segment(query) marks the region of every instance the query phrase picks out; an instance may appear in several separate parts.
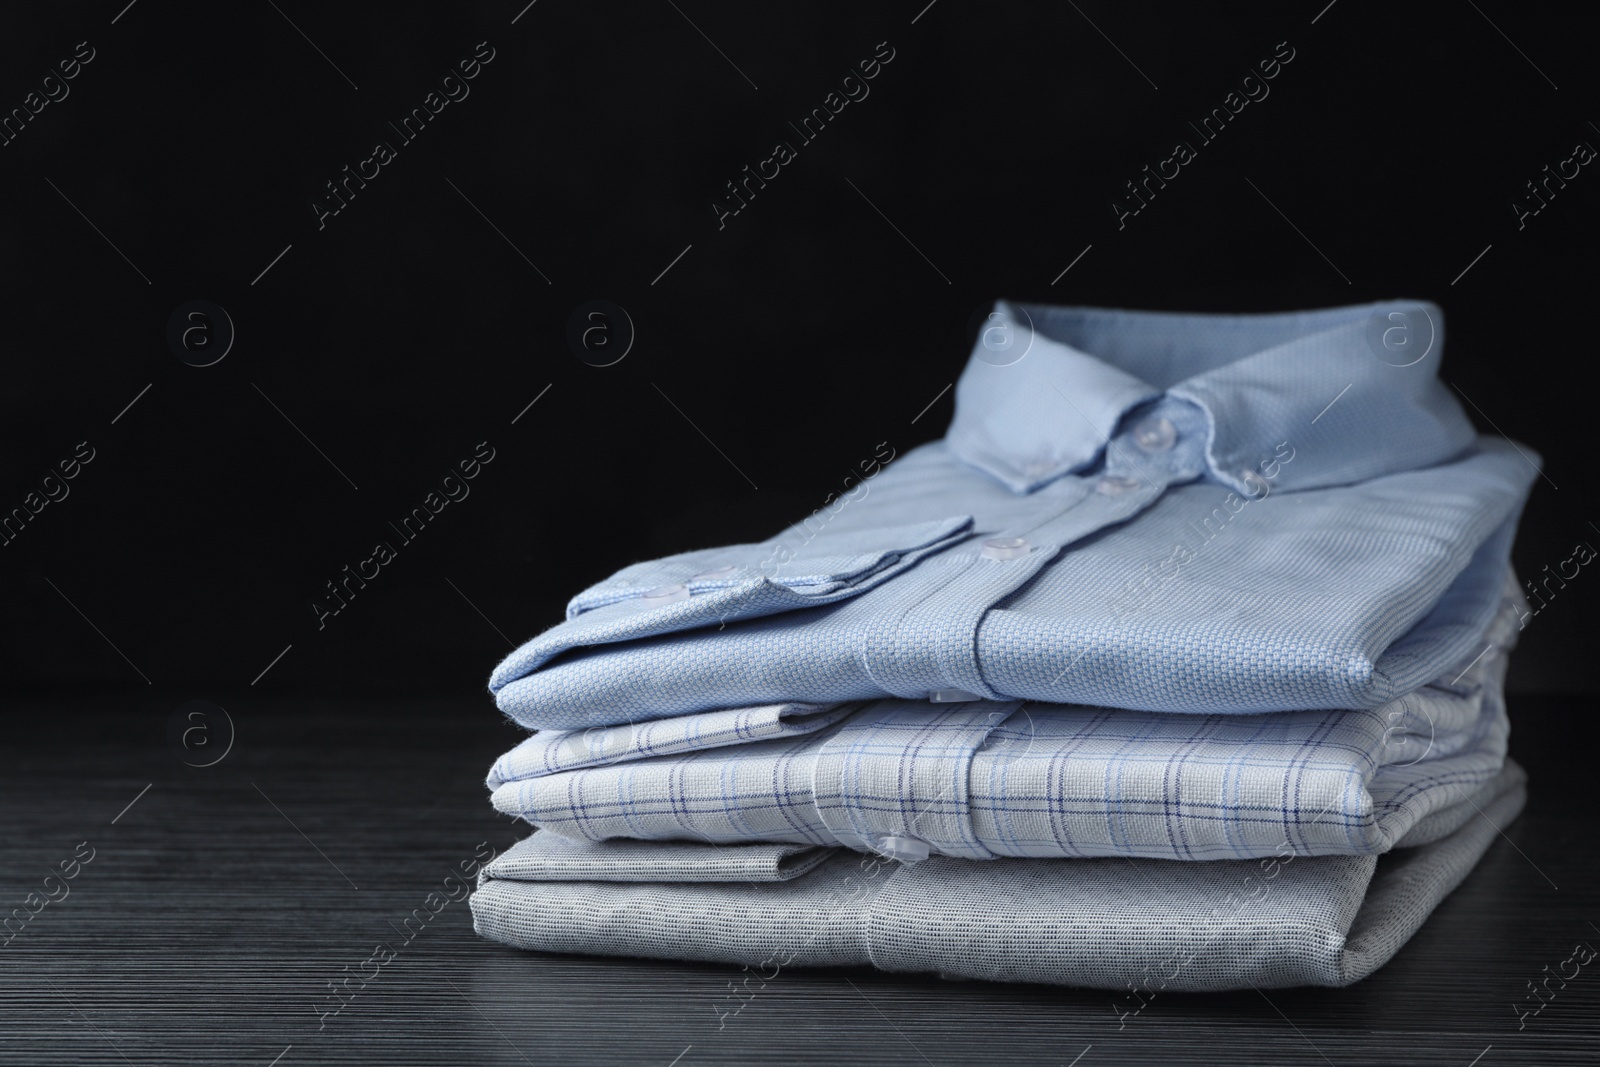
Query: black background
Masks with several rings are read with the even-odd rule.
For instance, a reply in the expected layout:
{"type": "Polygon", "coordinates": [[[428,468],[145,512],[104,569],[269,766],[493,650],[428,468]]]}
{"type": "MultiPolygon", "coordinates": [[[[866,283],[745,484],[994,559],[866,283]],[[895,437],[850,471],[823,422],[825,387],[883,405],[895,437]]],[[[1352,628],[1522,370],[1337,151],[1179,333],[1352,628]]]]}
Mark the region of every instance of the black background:
{"type": "Polygon", "coordinates": [[[1469,0],[1445,3],[1063,4],[740,4],[715,0],[449,3],[75,1],[0,12],[0,119],[85,40],[95,57],[0,153],[0,516],[85,440],[96,458],[0,552],[0,717],[0,881],[12,906],[85,837],[103,856],[0,957],[0,1061],[24,1063],[814,1063],[1435,1063],[1452,1067],[1592,1062],[1600,988],[1588,973],[1527,1021],[1532,986],[1600,920],[1593,798],[1593,652],[1600,579],[1582,571],[1529,625],[1511,665],[1513,753],[1531,772],[1530,806],[1392,962],[1352,988],[1164,995],[1124,1029],[1109,992],[960,982],[866,971],[789,973],[723,1033],[715,1022],[736,967],[521,953],[475,936],[465,904],[454,907],[327,1030],[317,999],[481,840],[503,850],[527,831],[483,802],[483,770],[518,737],[483,687],[500,656],[559,619],[569,596],[638,558],[770,536],[821,506],[883,441],[901,453],[943,434],[976,321],[994,299],[1239,313],[1411,298],[1437,300],[1448,317],[1443,369],[1481,430],[1507,433],[1544,457],[1514,554],[1527,576],[1600,539],[1590,455],[1592,268],[1600,179],[1590,165],[1520,230],[1510,202],[1581,140],[1600,147],[1592,38],[1583,7],[1469,0]],[[1122,230],[1109,203],[1285,41],[1295,58],[1122,230]],[[323,629],[310,605],[485,440],[496,458],[323,629]],[[321,230],[310,205],[484,41],[493,62],[321,230]],[[711,204],[883,42],[895,58],[721,230],[711,204]],[[191,299],[221,304],[238,330],[226,359],[197,369],[167,348],[168,317],[191,299]],[[595,299],[625,307],[638,337],[621,363],[588,366],[565,340],[572,311],[595,299]],[[168,737],[191,699],[226,703],[227,746],[216,760],[168,737]]]}
{"type": "MultiPolygon", "coordinates": [[[[1472,400],[1476,425],[1513,436],[1545,457],[1515,553],[1525,575],[1566,558],[1592,527],[1591,260],[1600,184],[1589,166],[1520,231],[1510,201],[1581,139],[1600,146],[1591,45],[1578,7],[1464,4],[978,5],[950,0],[873,5],[478,3],[190,4],[115,0],[12,9],[0,17],[0,109],[11,109],[84,39],[96,56],[0,155],[0,284],[6,303],[0,426],[0,509],[16,508],[45,472],[87,439],[97,458],[0,553],[5,684],[15,693],[99,692],[148,710],[244,691],[291,695],[477,695],[506,650],[559,619],[567,597],[632,560],[763,537],[818,507],[881,441],[904,451],[943,433],[976,313],[995,298],[1144,308],[1255,312],[1412,297],[1439,301],[1449,318],[1442,376],[1472,400]],[[1296,57],[1197,159],[1120,231],[1108,203],[1285,40],[1296,57]],[[323,630],[310,603],[484,439],[497,458],[323,630]],[[495,59],[322,230],[310,203],[351,166],[482,40],[495,59]],[[745,164],[754,165],[884,40],[893,62],[724,229],[710,206],[745,164]],[[220,364],[188,367],[166,347],[167,316],[192,298],[225,306],[238,333],[220,364]],[[565,343],[568,315],[594,298],[626,307],[638,337],[620,364],[588,366],[565,343]]],[[[1580,576],[1528,627],[1509,679],[1513,692],[1589,691],[1597,580],[1580,576]]]]}

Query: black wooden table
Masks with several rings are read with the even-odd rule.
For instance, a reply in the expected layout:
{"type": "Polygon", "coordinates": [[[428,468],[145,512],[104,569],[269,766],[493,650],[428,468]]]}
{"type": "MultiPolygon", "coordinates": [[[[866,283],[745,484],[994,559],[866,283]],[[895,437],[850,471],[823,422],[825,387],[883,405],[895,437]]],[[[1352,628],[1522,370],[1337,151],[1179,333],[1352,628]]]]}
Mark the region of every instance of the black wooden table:
{"type": "Polygon", "coordinates": [[[231,751],[210,768],[228,729],[219,718],[201,746],[169,744],[169,718],[178,702],[124,699],[11,702],[0,747],[0,913],[39,908],[0,950],[0,1063],[34,1064],[595,1063],[690,1067],[711,1063],[1041,1063],[1090,1067],[1111,1063],[1559,1065],[1600,1061],[1600,958],[1565,983],[1553,978],[1537,1015],[1528,988],[1557,971],[1579,941],[1600,945],[1600,855],[1594,814],[1596,730],[1592,700],[1513,700],[1513,751],[1531,771],[1531,802],[1473,873],[1390,964],[1356,987],[1215,995],[1163,993],[1120,1026],[1109,993],[910,978],[860,971],[787,971],[721,1026],[735,967],[530,955],[476,937],[466,902],[447,900],[445,877],[484,842],[505,849],[526,829],[491,810],[481,781],[491,760],[520,737],[485,701],[278,702],[257,697],[222,701],[236,731],[231,751]],[[334,1016],[329,984],[363,969],[380,941],[395,953],[334,1016]],[[404,923],[419,908],[433,919],[404,923]]]}

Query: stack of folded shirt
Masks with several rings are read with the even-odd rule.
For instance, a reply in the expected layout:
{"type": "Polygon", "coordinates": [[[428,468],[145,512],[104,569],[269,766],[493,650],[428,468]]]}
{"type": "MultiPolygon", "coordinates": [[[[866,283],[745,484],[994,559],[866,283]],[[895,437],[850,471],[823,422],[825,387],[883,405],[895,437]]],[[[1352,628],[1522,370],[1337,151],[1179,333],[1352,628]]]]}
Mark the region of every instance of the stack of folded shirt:
{"type": "Polygon", "coordinates": [[[1537,468],[1525,449],[1477,434],[1437,375],[1443,315],[1430,303],[1402,301],[1305,313],[1211,316],[996,304],[957,388],[949,434],[885,465],[882,444],[850,493],[767,542],[700,551],[631,566],[573,599],[565,621],[514,651],[490,679],[501,711],[537,732],[497,761],[488,778],[496,808],[541,828],[485,868],[472,902],[478,932],[522,948],[775,966],[842,965],[1109,988],[1190,989],[1349,984],[1385,962],[1468,872],[1524,801],[1523,771],[1506,757],[1505,658],[1528,610],[1508,562],[1516,522],[1537,468]]]}

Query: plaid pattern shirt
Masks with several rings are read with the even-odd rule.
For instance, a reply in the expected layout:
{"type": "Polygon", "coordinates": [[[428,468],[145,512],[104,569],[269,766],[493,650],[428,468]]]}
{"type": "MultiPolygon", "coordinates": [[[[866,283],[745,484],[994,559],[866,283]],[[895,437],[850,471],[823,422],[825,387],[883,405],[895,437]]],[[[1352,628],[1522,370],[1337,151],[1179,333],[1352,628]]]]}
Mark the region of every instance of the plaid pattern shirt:
{"type": "Polygon", "coordinates": [[[590,731],[538,733],[496,762],[488,782],[496,808],[568,838],[793,843],[877,851],[892,836],[925,842],[933,853],[970,859],[1123,856],[1187,860],[1235,859],[1279,855],[1371,854],[1430,840],[1454,825],[1438,815],[1501,770],[1508,734],[1501,682],[1518,615],[1514,580],[1508,579],[1506,604],[1472,660],[1454,674],[1378,709],[1200,716],[1013,702],[940,705],[894,700],[823,710],[797,704],[727,711],[590,731]]]}
{"type": "MultiPolygon", "coordinates": [[[[1522,808],[1524,774],[1510,759],[1500,773],[1474,789],[1460,789],[1450,810],[1467,809],[1454,829],[1398,854],[1182,862],[1118,859],[1005,859],[978,861],[940,857],[913,864],[818,847],[627,841],[573,842],[539,831],[486,865],[471,903],[477,933],[524,949],[616,956],[719,961],[748,967],[746,980],[768,981],[790,967],[871,965],[887,971],[940,973],[948,977],[1059,984],[1117,990],[1106,1006],[1124,1024],[1159,990],[1213,990],[1351,984],[1386,963],[1462,879],[1522,808]]],[[[1458,934],[1471,937],[1470,923],[1457,916],[1458,934]]],[[[729,999],[718,1010],[734,1011],[741,1001],[729,999]]]]}

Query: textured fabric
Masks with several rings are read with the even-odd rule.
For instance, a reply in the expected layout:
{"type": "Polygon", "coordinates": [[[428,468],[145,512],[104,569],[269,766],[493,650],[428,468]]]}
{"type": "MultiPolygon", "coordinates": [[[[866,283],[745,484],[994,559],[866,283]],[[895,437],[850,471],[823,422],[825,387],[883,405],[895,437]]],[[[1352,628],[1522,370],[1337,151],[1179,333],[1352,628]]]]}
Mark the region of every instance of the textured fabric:
{"type": "Polygon", "coordinates": [[[1535,471],[1525,452],[1497,438],[1478,438],[1437,374],[1443,316],[1431,303],[1399,302],[1287,315],[1216,317],[998,305],[1013,347],[979,344],[957,390],[958,408],[949,435],[882,466],[883,447],[844,497],[766,543],[697,551],[630,566],[573,599],[566,620],[515,650],[490,677],[500,710],[531,728],[580,729],[791,701],[825,705],[890,697],[916,701],[950,688],[980,697],[1209,714],[1380,707],[1431,681],[1468,655],[1496,609],[1513,529],[1535,471]],[[1424,349],[1406,366],[1382,345],[1398,315],[1424,349]],[[984,540],[1022,537],[1026,553],[1006,560],[984,555],[984,540]]]}
{"type": "Polygon", "coordinates": [[[1274,476],[1275,488],[1300,489],[1341,485],[1445,461],[1468,447],[1474,436],[1469,423],[1435,376],[1444,323],[1438,307],[1427,302],[1395,301],[1298,313],[1215,315],[1024,305],[1000,301],[974,344],[973,358],[957,387],[957,409],[947,439],[958,456],[1022,492],[1093,463],[1125,413],[1165,394],[1196,403],[1209,420],[1208,468],[1217,480],[1243,493],[1252,491],[1240,472],[1253,469],[1283,441],[1297,439],[1337,393],[1354,402],[1349,416],[1326,415],[1347,427],[1384,425],[1383,433],[1341,442],[1338,461],[1291,467],[1274,476]],[[1424,359],[1431,344],[1435,359],[1419,373],[1402,373],[1424,359]],[[1401,356],[1395,341],[1418,349],[1401,356]],[[1071,396],[1067,410],[1059,393],[1071,396]]]}
{"type": "MultiPolygon", "coordinates": [[[[611,867],[611,881],[526,881],[508,875],[520,852],[538,852],[553,836],[540,831],[485,867],[471,902],[476,932],[520,948],[617,956],[714,961],[755,967],[766,981],[788,966],[872,965],[888,971],[941,973],[949,977],[1150,991],[1349,985],[1387,961],[1469,871],[1524,804],[1523,773],[1509,761],[1500,775],[1459,800],[1471,814],[1454,832],[1430,844],[1377,856],[1278,857],[1263,860],[1198,862],[1092,859],[976,861],[938,857],[911,866],[841,851],[808,873],[781,882],[625,883],[620,874],[639,861],[639,849],[680,857],[679,866],[757,847],[631,842],[628,857],[608,861],[620,843],[558,843],[556,848],[587,850],[596,865],[611,867]]],[[[1109,1008],[1120,1016],[1134,1012],[1140,1000],[1118,998],[1109,1008]]]]}
{"type": "MultiPolygon", "coordinates": [[[[727,724],[740,713],[720,712],[660,721],[624,731],[644,740],[602,764],[564,771],[518,753],[579,751],[587,733],[540,733],[497,762],[488,782],[496,809],[568,838],[796,843],[879,851],[886,836],[915,838],[938,854],[970,858],[1112,856],[1199,860],[1271,856],[1285,846],[1295,855],[1364,854],[1434,837],[1454,826],[1427,819],[1501,771],[1508,738],[1501,681],[1524,603],[1514,578],[1506,575],[1504,607],[1467,661],[1431,685],[1374,710],[1195,716],[1036,704],[978,702],[935,706],[888,700],[800,719],[817,731],[729,745],[727,724]],[[656,755],[649,734],[662,733],[677,747],[671,754],[656,755]]],[[[748,709],[766,722],[778,709],[748,709]]]]}

